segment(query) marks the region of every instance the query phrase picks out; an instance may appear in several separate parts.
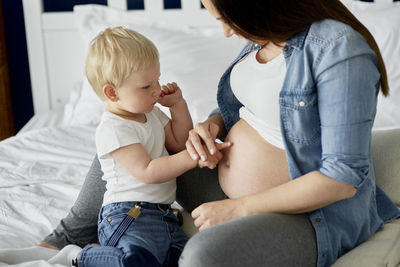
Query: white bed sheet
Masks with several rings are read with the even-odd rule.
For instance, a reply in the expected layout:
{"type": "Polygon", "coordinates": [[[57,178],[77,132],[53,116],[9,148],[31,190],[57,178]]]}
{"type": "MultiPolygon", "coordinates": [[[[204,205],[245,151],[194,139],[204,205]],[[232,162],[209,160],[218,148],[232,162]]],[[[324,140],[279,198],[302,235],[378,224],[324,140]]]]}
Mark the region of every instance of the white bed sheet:
{"type": "Polygon", "coordinates": [[[64,125],[63,116],[64,118],[64,109],[57,109],[38,114],[36,114],[19,130],[18,135],[22,133],[36,129],[38,129],[48,127],[55,127],[64,125]]]}
{"type": "Polygon", "coordinates": [[[36,244],[58,224],[60,218],[64,217],[75,200],[95,154],[94,134],[96,129],[92,126],[61,126],[59,127],[49,127],[25,132],[0,143],[0,249],[28,247],[36,244]]]}

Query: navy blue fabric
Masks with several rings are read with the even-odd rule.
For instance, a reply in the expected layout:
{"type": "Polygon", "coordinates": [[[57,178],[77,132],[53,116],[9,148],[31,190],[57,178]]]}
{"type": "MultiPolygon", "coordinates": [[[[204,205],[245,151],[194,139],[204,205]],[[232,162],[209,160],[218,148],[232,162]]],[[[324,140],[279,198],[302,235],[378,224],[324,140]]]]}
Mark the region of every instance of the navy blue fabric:
{"type": "Polygon", "coordinates": [[[59,1],[49,0],[45,0],[43,1],[44,7],[44,11],[47,12],[55,12],[68,11],[72,11],[74,5],[91,4],[96,4],[107,5],[107,0],[67,0],[59,1]]]}
{"type": "MultiPolygon", "coordinates": [[[[60,1],[48,0],[44,0],[44,8],[45,12],[66,11],[72,11],[74,5],[85,4],[96,4],[107,5],[107,0],[66,0],[60,1]]],[[[144,4],[144,0],[126,0],[127,4],[128,10],[142,10],[145,8],[144,4]]],[[[163,0],[164,5],[164,9],[178,9],[182,8],[181,0],[163,0]]],[[[374,0],[358,0],[365,2],[374,2],[374,0]]],[[[199,0],[199,6],[203,7],[199,0]]],[[[394,3],[400,0],[393,0],[394,3]]]]}
{"type": "MultiPolygon", "coordinates": [[[[48,0],[44,0],[44,12],[55,12],[68,11],[72,11],[74,5],[91,4],[96,4],[107,5],[107,0],[66,0],[60,1],[48,0]]],[[[128,10],[145,10],[144,0],[126,0],[128,10]]],[[[163,0],[164,9],[182,9],[182,0],[163,0]]],[[[198,0],[200,7],[204,8],[202,5],[200,0],[198,0]]]]}
{"type": "Polygon", "coordinates": [[[164,9],[181,9],[181,0],[164,0],[164,9]]]}
{"type": "Polygon", "coordinates": [[[168,252],[167,258],[163,265],[163,267],[178,267],[178,263],[180,256],[182,252],[182,251],[172,246],[168,252]]]}
{"type": "Polygon", "coordinates": [[[144,0],[128,0],[127,2],[127,6],[128,10],[144,10],[144,0]]]}
{"type": "Polygon", "coordinates": [[[88,247],[83,250],[78,261],[78,266],[84,267],[85,266],[93,266],[100,267],[104,266],[123,267],[129,266],[142,267],[160,267],[162,266],[154,255],[147,250],[139,246],[132,245],[129,249],[133,252],[124,258],[124,254],[122,250],[116,249],[113,247],[102,247],[102,251],[98,251],[98,247],[88,247]],[[100,266],[98,261],[94,261],[95,257],[92,256],[97,254],[97,258],[101,258],[100,266]]]}

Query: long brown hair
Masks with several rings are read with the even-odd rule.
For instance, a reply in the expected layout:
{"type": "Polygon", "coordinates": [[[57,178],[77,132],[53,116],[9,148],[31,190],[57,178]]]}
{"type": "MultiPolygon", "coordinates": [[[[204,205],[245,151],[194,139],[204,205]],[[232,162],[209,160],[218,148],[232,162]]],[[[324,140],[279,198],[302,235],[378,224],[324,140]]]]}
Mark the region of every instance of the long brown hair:
{"type": "Polygon", "coordinates": [[[314,22],[327,18],[336,20],[347,24],[364,36],[369,45],[375,52],[378,58],[379,66],[381,76],[380,83],[382,92],[386,97],[389,93],[389,89],[386,70],[381,53],[375,40],[367,28],[338,0],[244,0],[211,0],[213,4],[221,16],[224,22],[228,24],[237,33],[250,40],[267,40],[276,43],[281,43],[310,26],[314,22]]]}

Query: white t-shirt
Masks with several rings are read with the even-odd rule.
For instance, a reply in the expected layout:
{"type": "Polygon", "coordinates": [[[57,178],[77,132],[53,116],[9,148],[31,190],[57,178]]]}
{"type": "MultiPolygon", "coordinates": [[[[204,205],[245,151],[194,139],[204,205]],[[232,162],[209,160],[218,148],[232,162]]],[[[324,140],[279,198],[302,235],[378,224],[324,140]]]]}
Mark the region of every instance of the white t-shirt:
{"type": "Polygon", "coordinates": [[[103,206],[110,203],[128,201],[144,201],[154,203],[159,203],[170,204],[175,200],[176,184],[175,180],[159,184],[145,184],[128,173],[110,156],[110,152],[114,151],[122,147],[137,143],[141,144],[152,159],[168,155],[165,145],[165,135],[164,128],[169,121],[169,119],[158,107],[154,107],[152,112],[145,114],[147,121],[143,123],[125,119],[109,112],[104,112],[96,131],[96,142],[98,157],[104,174],[103,178],[107,183],[106,188],[108,189],[104,195],[103,206]]]}
{"type": "Polygon", "coordinates": [[[272,60],[264,64],[259,63],[256,58],[257,51],[253,51],[234,66],[230,78],[232,90],[239,101],[244,105],[240,110],[240,117],[252,126],[266,141],[279,148],[284,149],[280,126],[280,118],[279,95],[286,72],[286,64],[282,53],[272,60]]]}

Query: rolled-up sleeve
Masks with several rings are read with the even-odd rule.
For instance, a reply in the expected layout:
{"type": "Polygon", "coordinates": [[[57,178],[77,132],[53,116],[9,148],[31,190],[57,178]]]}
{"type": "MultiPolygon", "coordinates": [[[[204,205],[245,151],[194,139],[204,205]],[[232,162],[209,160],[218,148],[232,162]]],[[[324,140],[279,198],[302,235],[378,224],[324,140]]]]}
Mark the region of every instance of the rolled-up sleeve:
{"type": "Polygon", "coordinates": [[[377,94],[380,76],[375,53],[365,42],[355,41],[354,38],[361,38],[353,35],[344,36],[324,48],[316,72],[316,80],[318,96],[318,108],[321,126],[322,164],[319,171],[329,177],[358,188],[368,176],[369,170],[372,166],[370,161],[371,131],[376,111],[377,94]]]}

